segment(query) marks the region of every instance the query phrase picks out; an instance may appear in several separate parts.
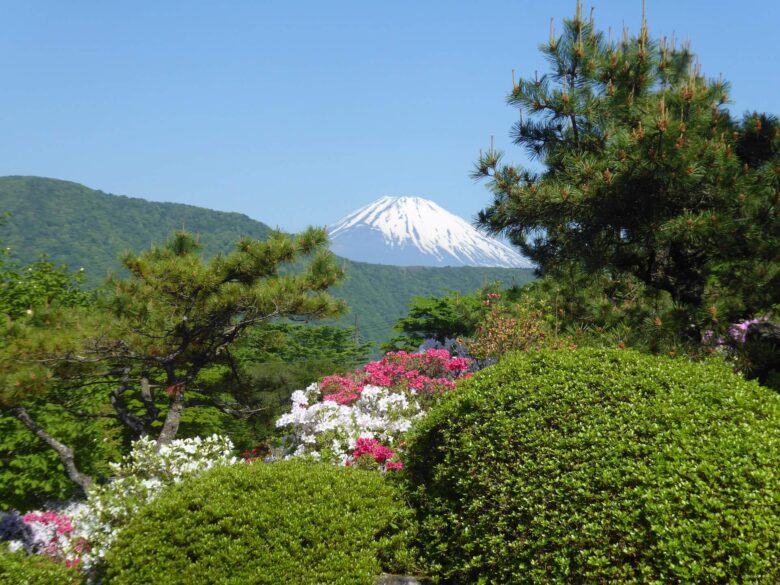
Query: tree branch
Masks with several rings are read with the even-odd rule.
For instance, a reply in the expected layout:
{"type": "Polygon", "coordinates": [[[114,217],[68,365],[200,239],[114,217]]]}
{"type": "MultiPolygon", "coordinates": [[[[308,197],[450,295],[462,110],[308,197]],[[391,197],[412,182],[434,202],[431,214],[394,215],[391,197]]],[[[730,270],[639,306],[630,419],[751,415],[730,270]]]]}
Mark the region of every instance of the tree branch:
{"type": "Polygon", "coordinates": [[[92,478],[80,472],[75,463],[73,450],[60,442],[53,437],[35,422],[24,408],[20,406],[16,406],[9,409],[10,414],[16,418],[47,445],[57,453],[64,467],[69,478],[78,485],[83,494],[87,494],[93,482],[92,478]]]}

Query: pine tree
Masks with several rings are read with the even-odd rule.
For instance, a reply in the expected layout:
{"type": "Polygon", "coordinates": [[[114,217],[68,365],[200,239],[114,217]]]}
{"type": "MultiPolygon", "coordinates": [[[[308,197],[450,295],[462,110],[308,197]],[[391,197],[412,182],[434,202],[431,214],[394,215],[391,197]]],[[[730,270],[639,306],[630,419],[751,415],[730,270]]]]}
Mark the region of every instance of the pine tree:
{"type": "Polygon", "coordinates": [[[107,410],[84,415],[114,417],[133,438],[156,433],[159,446],[174,440],[190,393],[197,388],[201,396],[208,388],[199,388],[198,375],[209,365],[230,359],[229,349],[251,326],[290,316],[317,318],[336,316],[343,310],[342,304],[328,295],[326,290],[343,276],[326,246],[328,240],[323,229],[310,229],[295,238],[275,232],[264,242],[243,238],[232,253],[204,261],[196,237],[179,232],[165,246],[156,246],[141,254],[127,254],[122,261],[131,276],[109,280],[108,293],[98,307],[80,308],[46,307],[13,324],[8,344],[0,352],[0,407],[17,418],[59,454],[71,478],[86,491],[92,481],[76,469],[72,451],[46,432],[27,412],[25,405],[43,396],[49,403],[71,404],[81,396],[102,393],[107,410]]]}
{"type": "Polygon", "coordinates": [[[639,34],[632,38],[626,29],[618,41],[594,28],[593,14],[584,19],[579,1],[574,19],[564,21],[563,33],[557,37],[551,24],[550,40],[541,47],[551,66],[550,73],[515,82],[507,101],[520,110],[520,119],[511,131],[514,141],[545,166],[539,173],[502,163],[502,154],[492,147],[480,156],[473,176],[488,179],[494,202],[478,216],[482,228],[506,235],[548,275],[573,262],[592,273],[598,271],[633,275],[654,291],[665,291],[692,321],[700,317],[709,295],[732,298],[729,307],[732,313],[750,314],[780,301],[780,237],[777,220],[779,191],[778,122],[772,115],[748,114],[740,125],[727,110],[729,84],[721,80],[706,80],[687,44],[679,48],[673,39],[651,40],[644,16],[639,34]]]}

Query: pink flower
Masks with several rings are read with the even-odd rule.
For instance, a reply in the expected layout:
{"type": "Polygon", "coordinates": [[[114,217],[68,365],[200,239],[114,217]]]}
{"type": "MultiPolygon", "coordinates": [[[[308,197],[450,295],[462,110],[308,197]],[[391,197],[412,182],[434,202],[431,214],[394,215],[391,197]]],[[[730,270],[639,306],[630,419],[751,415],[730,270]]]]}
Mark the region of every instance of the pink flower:
{"type": "Polygon", "coordinates": [[[361,457],[367,455],[374,459],[378,464],[386,469],[399,469],[403,468],[402,462],[391,462],[389,460],[396,456],[396,452],[390,448],[380,444],[376,439],[363,438],[359,438],[356,443],[356,447],[352,455],[353,460],[356,461],[361,457]]]}
{"type": "Polygon", "coordinates": [[[349,377],[336,374],[324,378],[319,385],[324,394],[324,399],[334,401],[340,404],[348,404],[360,398],[365,382],[361,380],[357,380],[349,377]]]}

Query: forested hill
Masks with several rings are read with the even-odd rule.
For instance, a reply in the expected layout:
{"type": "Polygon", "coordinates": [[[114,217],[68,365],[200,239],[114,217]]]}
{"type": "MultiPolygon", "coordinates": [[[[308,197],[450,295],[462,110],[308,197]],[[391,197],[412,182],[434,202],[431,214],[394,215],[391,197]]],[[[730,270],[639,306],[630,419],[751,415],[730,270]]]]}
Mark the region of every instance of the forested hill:
{"type": "MultiPolygon", "coordinates": [[[[74,269],[84,266],[89,286],[100,286],[108,272],[120,270],[119,255],[124,251],[140,252],[154,243],[163,243],[172,232],[183,228],[198,235],[207,255],[228,251],[239,237],[248,236],[263,239],[271,228],[242,214],[221,212],[184,204],[151,202],[141,199],[107,194],[76,183],[46,178],[10,176],[0,178],[0,214],[10,211],[11,217],[0,226],[0,247],[11,247],[14,258],[26,263],[34,261],[44,252],[55,264],[65,264],[74,269]]],[[[448,291],[469,292],[498,279],[506,284],[523,284],[533,279],[532,270],[522,269],[461,267],[457,268],[398,267],[351,262],[344,259],[347,279],[333,291],[335,295],[346,300],[352,310],[340,323],[353,325],[357,322],[360,335],[369,341],[388,340],[394,322],[406,313],[407,305],[413,296],[439,295],[448,291]]]]}
{"type": "Polygon", "coordinates": [[[391,337],[392,327],[399,318],[407,314],[409,301],[415,296],[437,296],[452,291],[467,293],[472,292],[484,285],[499,281],[508,286],[513,284],[522,285],[534,279],[533,270],[527,269],[464,267],[402,267],[352,262],[344,259],[347,275],[346,281],[334,289],[334,295],[347,301],[351,309],[350,314],[339,321],[346,325],[357,325],[359,334],[366,340],[377,342],[387,341],[391,337]]]}
{"type": "Polygon", "coordinates": [[[0,245],[11,248],[15,257],[26,262],[34,260],[44,251],[55,264],[66,264],[72,268],[84,267],[90,285],[100,285],[109,270],[118,268],[118,255],[125,251],[141,251],[152,244],[165,242],[171,233],[182,228],[199,235],[206,253],[210,255],[229,250],[239,237],[248,236],[264,239],[270,231],[269,227],[242,214],[221,212],[184,204],[151,202],[143,199],[107,194],[73,182],[38,177],[0,176],[0,213],[10,212],[11,217],[0,229],[0,245]]]}

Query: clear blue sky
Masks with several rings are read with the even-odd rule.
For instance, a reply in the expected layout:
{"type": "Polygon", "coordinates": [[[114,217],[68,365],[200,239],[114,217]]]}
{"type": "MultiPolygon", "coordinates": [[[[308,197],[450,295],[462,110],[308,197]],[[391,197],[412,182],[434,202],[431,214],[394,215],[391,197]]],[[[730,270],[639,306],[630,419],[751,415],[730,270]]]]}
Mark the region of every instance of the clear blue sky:
{"type": "MultiPolygon", "coordinates": [[[[511,160],[523,160],[507,136],[517,113],[504,104],[513,68],[523,77],[546,69],[536,46],[547,38],[550,16],[559,22],[574,13],[574,0],[523,1],[354,0],[151,1],[3,0],[0,45],[3,81],[0,85],[0,174],[38,175],[72,180],[109,192],[239,212],[294,232],[310,224],[324,225],[383,195],[415,195],[429,198],[468,219],[489,202],[487,190],[468,176],[479,149],[487,145],[492,134],[511,160]]],[[[779,114],[778,33],[779,0],[647,0],[651,34],[690,37],[706,75],[731,81],[735,112],[753,109],[779,114]]],[[[594,2],[597,25],[620,30],[623,22],[638,30],[642,0],[601,0],[594,2]]]]}

